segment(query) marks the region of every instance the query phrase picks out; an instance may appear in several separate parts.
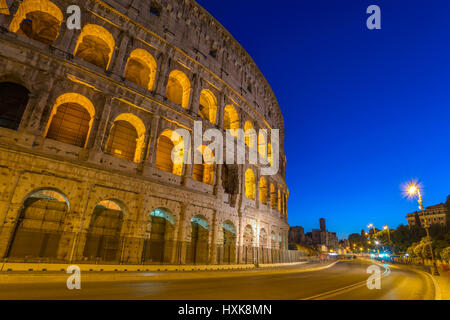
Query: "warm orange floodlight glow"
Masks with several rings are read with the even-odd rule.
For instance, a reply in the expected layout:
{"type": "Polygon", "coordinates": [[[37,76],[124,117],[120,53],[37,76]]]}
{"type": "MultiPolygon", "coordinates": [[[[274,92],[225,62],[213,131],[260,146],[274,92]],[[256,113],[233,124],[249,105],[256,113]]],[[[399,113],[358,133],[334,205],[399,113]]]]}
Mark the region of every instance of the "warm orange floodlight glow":
{"type": "Polygon", "coordinates": [[[388,228],[387,224],[385,227],[384,225],[384,230],[387,230],[388,228]]]}

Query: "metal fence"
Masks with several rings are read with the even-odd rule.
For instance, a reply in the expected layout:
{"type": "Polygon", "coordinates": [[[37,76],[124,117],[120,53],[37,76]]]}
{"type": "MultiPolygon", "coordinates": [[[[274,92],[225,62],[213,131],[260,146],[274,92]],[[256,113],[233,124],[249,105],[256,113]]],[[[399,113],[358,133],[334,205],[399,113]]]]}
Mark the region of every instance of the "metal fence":
{"type": "Polygon", "coordinates": [[[177,241],[171,240],[121,236],[86,233],[74,233],[21,228],[15,231],[3,229],[0,234],[7,243],[5,253],[3,257],[3,262],[75,263],[98,264],[194,264],[198,265],[211,264],[217,265],[232,264],[263,264],[296,262],[306,260],[305,256],[299,251],[255,247],[251,246],[237,246],[233,244],[212,244],[207,241],[195,239],[191,241],[177,241]]]}

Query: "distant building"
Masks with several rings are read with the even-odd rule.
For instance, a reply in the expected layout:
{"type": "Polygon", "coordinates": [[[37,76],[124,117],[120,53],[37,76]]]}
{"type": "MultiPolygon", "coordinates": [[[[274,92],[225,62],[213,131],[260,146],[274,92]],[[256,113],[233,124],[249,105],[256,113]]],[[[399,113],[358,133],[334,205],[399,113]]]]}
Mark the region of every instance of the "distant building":
{"type": "Polygon", "coordinates": [[[319,246],[325,246],[329,248],[338,248],[339,242],[337,236],[335,232],[328,232],[326,229],[326,223],[324,218],[321,218],[319,222],[320,222],[320,229],[314,229],[310,232],[304,233],[304,227],[291,227],[289,231],[289,242],[291,243],[308,245],[319,246]]]}
{"type": "MultiPolygon", "coordinates": [[[[425,218],[429,225],[439,224],[446,225],[446,207],[443,203],[439,203],[441,204],[430,206],[425,208],[425,218]]],[[[417,211],[412,213],[407,214],[406,218],[408,221],[408,226],[412,226],[416,225],[417,221],[416,220],[416,216],[418,216],[422,225],[425,223],[424,218],[421,211],[417,211]]]]}
{"type": "Polygon", "coordinates": [[[300,244],[306,243],[305,242],[305,237],[304,228],[300,226],[296,226],[294,227],[290,227],[289,231],[288,240],[289,238],[289,243],[300,244]]]}

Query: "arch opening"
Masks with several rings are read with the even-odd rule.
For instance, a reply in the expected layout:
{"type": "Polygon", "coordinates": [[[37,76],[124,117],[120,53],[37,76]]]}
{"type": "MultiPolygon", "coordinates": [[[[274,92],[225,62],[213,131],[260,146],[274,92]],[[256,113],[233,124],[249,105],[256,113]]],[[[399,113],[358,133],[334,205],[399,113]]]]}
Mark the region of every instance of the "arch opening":
{"type": "Polygon", "coordinates": [[[173,248],[173,242],[170,241],[173,240],[175,219],[168,209],[157,208],[150,213],[150,220],[146,227],[145,239],[144,244],[142,258],[143,263],[169,263],[171,260],[171,256],[173,248]]]}
{"type": "Polygon", "coordinates": [[[9,29],[10,31],[38,41],[45,44],[50,45],[58,38],[60,26],[63,20],[63,15],[59,7],[50,1],[46,0],[24,0],[21,4],[12,21],[9,29]]]}
{"type": "Polygon", "coordinates": [[[227,220],[227,221],[223,222],[221,227],[222,235],[222,243],[219,243],[218,258],[218,263],[221,264],[223,263],[232,264],[236,262],[236,242],[237,238],[236,233],[236,227],[231,221],[227,220]]]}
{"type": "Polygon", "coordinates": [[[155,81],[155,76],[157,68],[157,64],[154,58],[150,53],[143,49],[136,49],[132,51],[127,62],[125,73],[125,78],[130,81],[142,87],[151,91],[154,87],[155,81]]]}
{"type": "Polygon", "coordinates": [[[113,262],[117,262],[121,260],[122,245],[121,233],[125,211],[122,203],[116,200],[109,199],[99,202],[94,209],[91,218],[84,249],[84,257],[91,261],[113,262]]]}
{"type": "Polygon", "coordinates": [[[190,259],[189,259],[192,264],[204,264],[208,263],[209,249],[209,225],[207,221],[203,216],[198,215],[191,218],[191,230],[190,255],[190,259]]]}
{"type": "Polygon", "coordinates": [[[245,172],[245,194],[248,199],[255,200],[255,177],[254,173],[252,169],[247,169],[245,172]]]}
{"type": "Polygon", "coordinates": [[[166,96],[168,100],[180,106],[185,109],[189,109],[189,100],[190,96],[191,86],[190,82],[187,76],[181,71],[177,70],[173,70],[169,75],[169,77],[166,89],[166,96]]]}
{"type": "Polygon", "coordinates": [[[259,190],[260,194],[260,202],[263,204],[267,204],[267,196],[268,190],[267,185],[267,181],[265,177],[261,177],[260,180],[260,186],[259,190]]]}
{"type": "Polygon", "coordinates": [[[215,164],[209,164],[214,161],[214,155],[212,151],[206,146],[200,146],[198,151],[202,153],[202,164],[194,164],[193,169],[193,179],[200,182],[211,185],[214,183],[214,174],[215,164]]]}
{"type": "Polygon", "coordinates": [[[33,193],[25,198],[22,206],[14,229],[6,256],[15,260],[22,260],[31,261],[35,260],[42,261],[50,261],[54,259],[62,259],[67,253],[67,248],[61,245],[61,238],[63,234],[65,221],[70,208],[69,203],[66,196],[60,192],[53,189],[41,189],[33,193]]]}
{"type": "Polygon", "coordinates": [[[23,115],[29,100],[29,96],[30,92],[24,87],[18,84],[13,83],[9,82],[2,82],[0,85],[0,127],[9,128],[7,129],[17,130],[22,120],[23,115]]]}
{"type": "Polygon", "coordinates": [[[86,24],[83,28],[79,37],[74,51],[74,55],[85,61],[97,66],[105,70],[108,69],[115,46],[115,41],[111,33],[101,26],[92,24],[86,24]]]}
{"type": "Polygon", "coordinates": [[[110,133],[106,147],[106,152],[115,156],[129,161],[138,162],[141,160],[141,156],[145,141],[145,127],[142,121],[135,115],[127,113],[119,115],[114,121],[114,123],[110,131],[110,133]]]}
{"type": "Polygon", "coordinates": [[[183,171],[183,165],[184,145],[182,137],[174,131],[170,130],[165,130],[160,136],[158,140],[157,145],[155,167],[160,170],[171,173],[176,175],[181,176],[183,171]],[[172,158],[172,154],[174,154],[174,159],[178,161],[173,162],[172,158]]]}
{"type": "Polygon", "coordinates": [[[52,111],[46,133],[46,138],[81,147],[85,147],[90,131],[95,113],[94,107],[88,98],[76,93],[68,93],[62,95],[57,99],[52,111]]]}
{"type": "Polygon", "coordinates": [[[201,92],[200,96],[199,109],[199,114],[202,118],[207,120],[213,124],[216,124],[217,106],[217,100],[215,96],[211,91],[207,89],[203,89],[201,92]]]}
{"type": "Polygon", "coordinates": [[[237,131],[239,128],[239,116],[234,106],[230,105],[226,105],[228,106],[225,106],[224,115],[224,129],[226,130],[230,130],[230,134],[235,137],[239,136],[237,131]]]}
{"type": "Polygon", "coordinates": [[[257,137],[256,132],[253,125],[250,121],[246,121],[244,125],[245,143],[248,147],[252,149],[255,148],[255,147],[257,143],[257,137]]]}

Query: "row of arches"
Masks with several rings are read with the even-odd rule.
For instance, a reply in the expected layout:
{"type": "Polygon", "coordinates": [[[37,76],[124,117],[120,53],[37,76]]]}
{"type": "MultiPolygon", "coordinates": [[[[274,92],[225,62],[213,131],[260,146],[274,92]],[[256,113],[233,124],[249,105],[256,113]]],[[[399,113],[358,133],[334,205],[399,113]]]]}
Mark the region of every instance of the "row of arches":
{"type": "MultiPolygon", "coordinates": [[[[10,31],[50,45],[54,43],[59,35],[59,30],[64,18],[62,13],[58,6],[48,0],[24,0],[21,4],[10,25],[10,31]]],[[[116,45],[113,35],[102,26],[94,24],[86,24],[82,29],[78,37],[73,54],[77,57],[100,68],[105,70],[109,68],[116,45]]],[[[141,87],[151,91],[155,89],[155,82],[157,70],[157,62],[151,53],[141,48],[136,48],[128,55],[123,77],[141,87]]],[[[166,98],[185,109],[189,108],[191,89],[191,83],[187,75],[182,70],[172,70],[169,74],[166,87],[166,98]]],[[[218,101],[211,89],[203,89],[200,93],[198,114],[213,124],[217,124],[218,101]]],[[[232,135],[237,136],[237,130],[240,126],[238,113],[233,105],[225,105],[223,129],[231,131],[232,135]]],[[[253,138],[246,137],[246,144],[250,147],[256,147],[253,138]]],[[[251,121],[245,121],[244,130],[253,129],[251,121]]]]}
{"type": "MultiPolygon", "coordinates": [[[[260,177],[259,184],[259,201],[263,204],[269,204],[271,208],[276,209],[285,216],[287,212],[287,194],[279,188],[277,189],[275,185],[272,182],[269,189],[268,183],[266,177],[260,177]]],[[[255,200],[256,198],[256,180],[255,175],[253,170],[249,168],[245,172],[245,194],[248,199],[255,200]]]]}
{"type": "MultiPolygon", "coordinates": [[[[6,254],[6,258],[28,260],[49,260],[54,259],[64,260],[71,259],[70,254],[74,252],[79,252],[78,260],[101,262],[123,261],[124,247],[130,246],[130,241],[127,237],[127,227],[125,222],[129,214],[125,206],[120,200],[114,199],[101,200],[95,206],[90,216],[86,219],[87,227],[84,233],[79,234],[76,242],[73,233],[67,232],[67,226],[74,222],[69,220],[70,204],[67,197],[56,189],[42,189],[33,192],[24,199],[17,221],[14,227],[6,254]]],[[[166,208],[157,208],[147,214],[144,220],[144,229],[141,237],[131,242],[138,243],[139,255],[142,263],[168,263],[173,262],[176,247],[174,243],[177,222],[175,216],[166,208]]],[[[195,215],[190,220],[189,232],[190,236],[186,248],[186,263],[200,264],[208,263],[211,239],[211,230],[207,219],[201,215],[195,215]]],[[[226,220],[220,226],[218,233],[218,263],[236,263],[237,237],[236,227],[232,221],[226,220]]],[[[256,244],[265,249],[268,245],[267,233],[263,228],[259,230],[259,240],[255,235],[251,226],[247,225],[244,232],[244,247],[252,247],[256,244]]],[[[280,247],[273,231],[271,248],[280,247]]]]}

